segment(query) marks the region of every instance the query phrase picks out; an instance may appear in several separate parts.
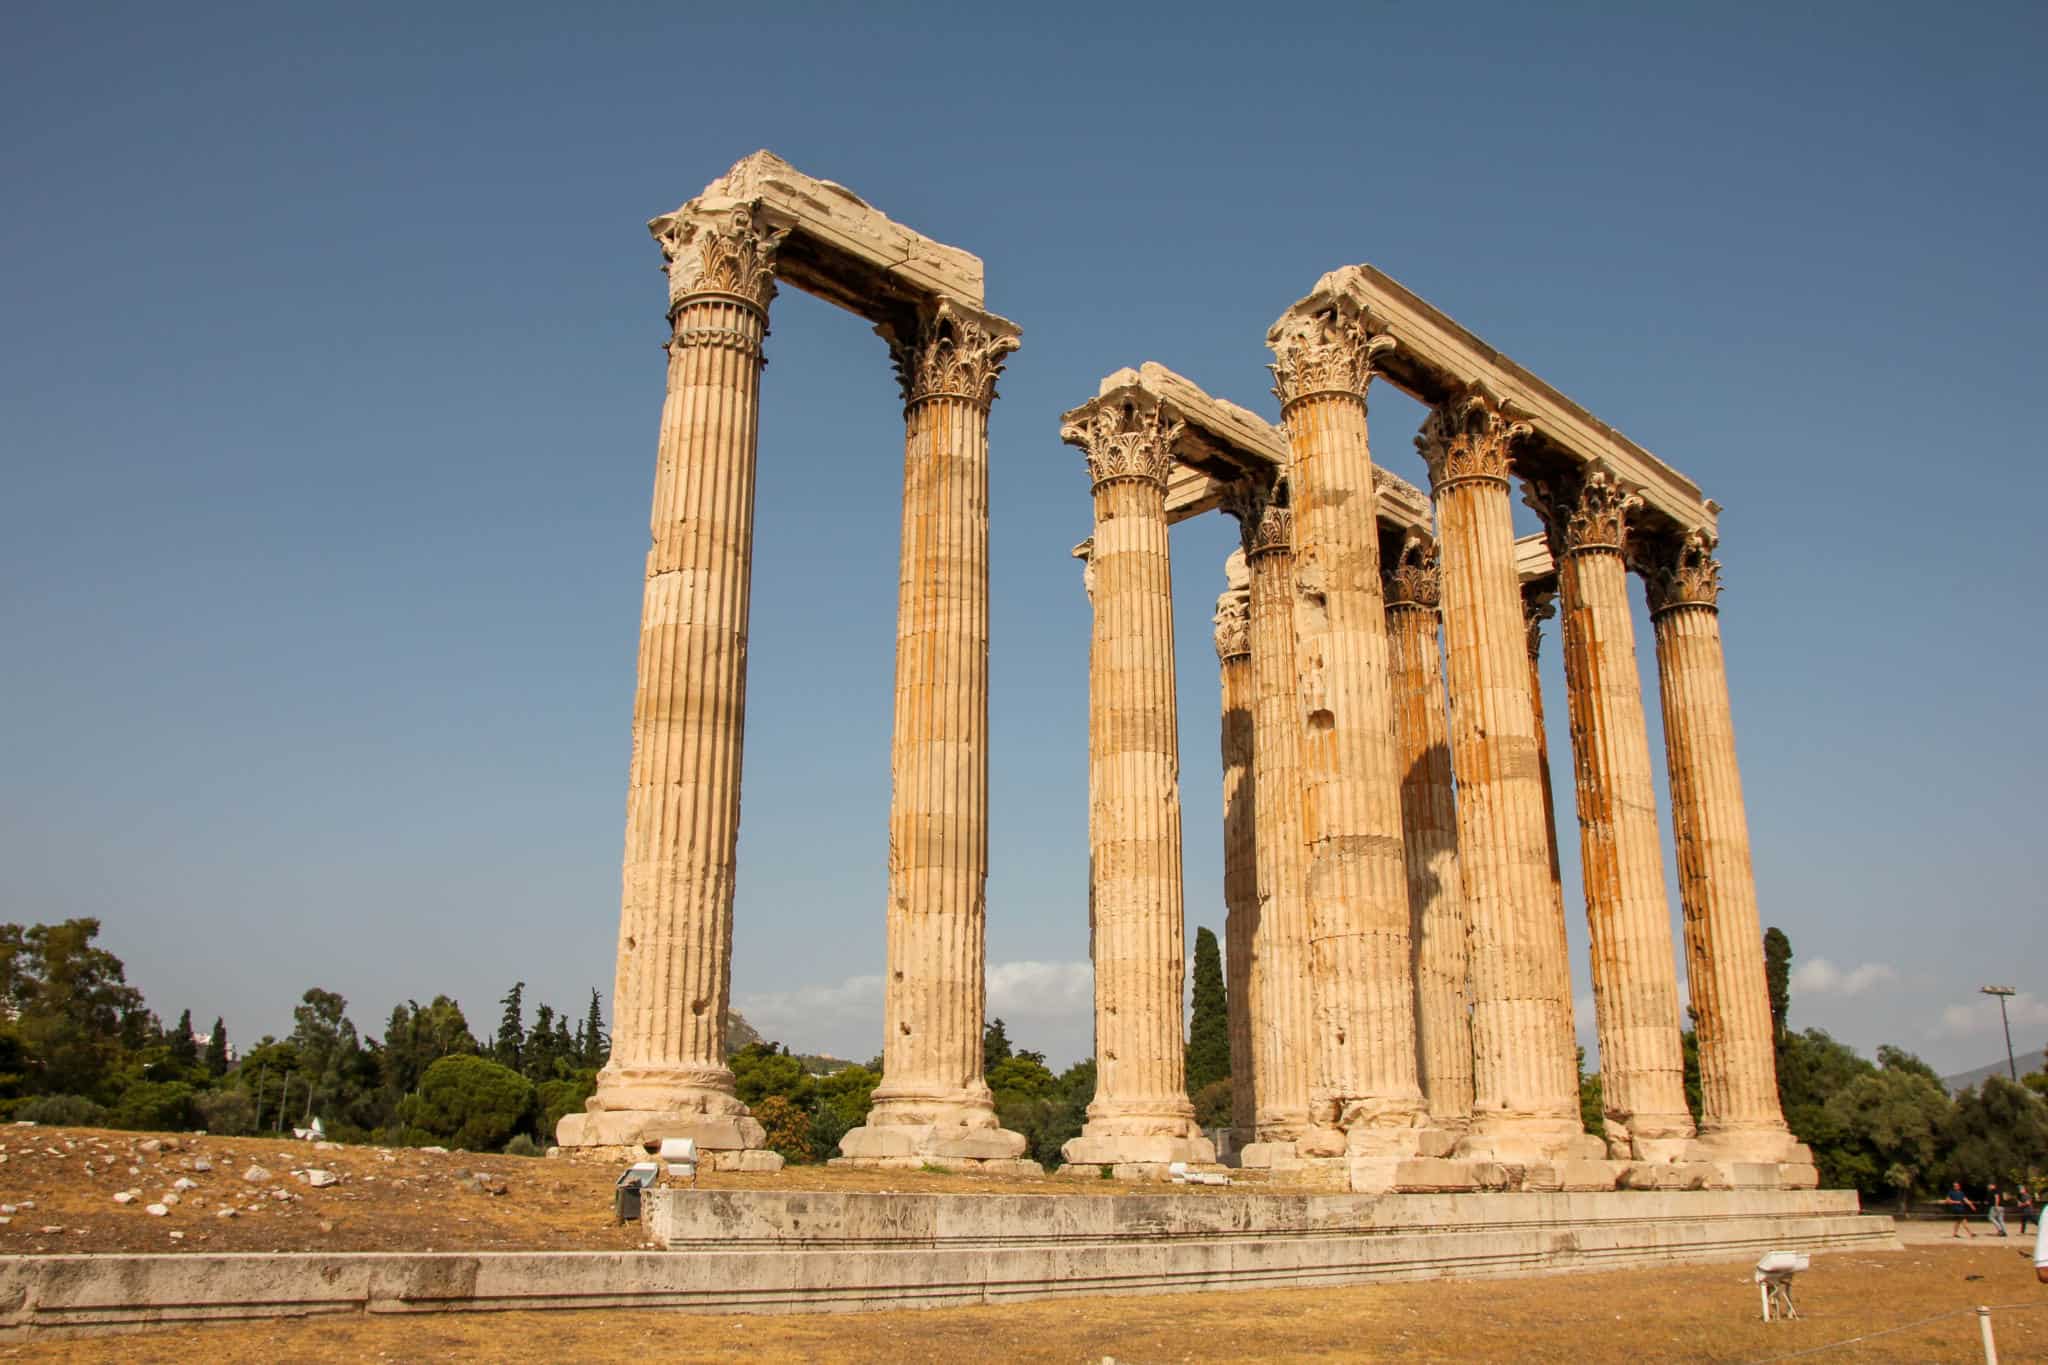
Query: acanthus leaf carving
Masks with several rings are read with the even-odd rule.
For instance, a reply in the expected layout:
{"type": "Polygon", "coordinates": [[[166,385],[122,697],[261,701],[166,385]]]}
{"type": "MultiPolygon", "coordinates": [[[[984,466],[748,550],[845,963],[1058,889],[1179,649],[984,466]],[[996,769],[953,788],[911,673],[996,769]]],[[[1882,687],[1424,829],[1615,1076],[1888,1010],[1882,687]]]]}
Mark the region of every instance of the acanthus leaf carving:
{"type": "Polygon", "coordinates": [[[1250,636],[1250,602],[1248,586],[1234,585],[1218,597],[1216,611],[1213,618],[1215,647],[1220,662],[1249,655],[1251,649],[1250,636]]]}
{"type": "Polygon", "coordinates": [[[774,269],[775,255],[787,236],[788,228],[767,228],[757,221],[756,205],[740,202],[721,212],[707,212],[686,204],[683,210],[653,220],[648,226],[664,254],[669,283],[671,313],[686,297],[698,294],[723,294],[739,298],[764,311],[775,294],[774,269]]]}
{"type": "Polygon", "coordinates": [[[1312,311],[1291,311],[1270,329],[1267,341],[1277,360],[1268,367],[1275,380],[1272,391],[1285,409],[1301,398],[1315,394],[1337,392],[1363,396],[1377,371],[1377,356],[1399,344],[1379,319],[1344,300],[1312,311]]]}
{"type": "Polygon", "coordinates": [[[1106,403],[1071,414],[1061,430],[1062,440],[1083,450],[1093,486],[1120,479],[1152,481],[1164,490],[1172,467],[1174,445],[1186,427],[1184,422],[1173,418],[1157,403],[1140,404],[1127,400],[1120,404],[1106,403]]]}
{"type": "Polygon", "coordinates": [[[1694,606],[1717,609],[1720,586],[1721,564],[1714,554],[1718,542],[1715,534],[1703,528],[1694,528],[1665,546],[1645,568],[1646,591],[1652,616],[1677,607],[1694,606]]]}
{"type": "Polygon", "coordinates": [[[1441,605],[1441,571],[1436,549],[1429,537],[1418,531],[1410,531],[1405,537],[1395,562],[1384,574],[1385,601],[1389,608],[1406,606],[1436,610],[1441,605]]]}
{"type": "Polygon", "coordinates": [[[1489,480],[1506,484],[1512,467],[1510,446],[1533,431],[1531,424],[1514,416],[1512,403],[1498,398],[1476,382],[1433,408],[1415,439],[1415,446],[1427,464],[1434,492],[1466,480],[1489,480]]]}
{"type": "Polygon", "coordinates": [[[940,395],[963,398],[987,409],[996,397],[996,384],[1008,355],[1020,348],[1015,329],[989,316],[944,298],[918,318],[916,335],[905,337],[893,326],[879,324],[875,330],[888,344],[906,407],[940,395]]]}
{"type": "Polygon", "coordinates": [[[1532,661],[1538,657],[1543,636],[1543,623],[1556,615],[1557,582],[1555,577],[1524,583],[1521,588],[1527,654],[1532,661]]]}

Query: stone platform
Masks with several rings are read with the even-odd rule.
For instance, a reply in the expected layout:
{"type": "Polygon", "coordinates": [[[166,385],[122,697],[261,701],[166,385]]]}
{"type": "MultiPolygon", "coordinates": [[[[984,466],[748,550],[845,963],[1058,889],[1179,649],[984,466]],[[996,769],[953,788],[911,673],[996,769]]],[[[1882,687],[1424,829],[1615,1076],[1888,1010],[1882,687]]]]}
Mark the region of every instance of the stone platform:
{"type": "Polygon", "coordinates": [[[0,1258],[0,1339],[188,1322],[341,1313],[620,1308],[776,1313],[961,1306],[1031,1298],[1333,1285],[1446,1276],[1508,1276],[1708,1260],[1752,1261],[1769,1250],[1897,1249],[1891,1219],[1860,1216],[1854,1192],[1785,1190],[1385,1196],[1242,1193],[1083,1195],[866,1194],[666,1189],[650,1192],[644,1225],[665,1251],[43,1256],[0,1258]]]}

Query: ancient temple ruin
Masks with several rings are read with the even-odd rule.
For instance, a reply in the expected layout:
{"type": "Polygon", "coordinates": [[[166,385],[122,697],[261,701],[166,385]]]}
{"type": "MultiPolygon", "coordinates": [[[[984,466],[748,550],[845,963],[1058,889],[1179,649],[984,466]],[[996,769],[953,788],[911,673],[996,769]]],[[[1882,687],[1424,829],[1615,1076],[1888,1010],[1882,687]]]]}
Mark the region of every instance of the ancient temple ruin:
{"type": "MultiPolygon", "coordinates": [[[[1718,628],[1717,507],[1690,481],[1370,265],[1328,273],[1269,330],[1278,426],[1154,364],[1114,372],[1060,426],[1084,456],[1094,532],[1078,549],[1090,610],[1090,948],[1095,967],[1098,1090],[1069,1169],[1141,1178],[1217,1159],[1184,1091],[1182,1006],[1185,948],[1170,526],[1218,510],[1242,529],[1217,608],[1235,1154],[1245,1168],[1365,1190],[1680,1188],[1813,1185],[1813,1166],[1779,1115],[1759,922],[1718,628]],[[1552,780],[1535,659],[1546,619],[1560,620],[1606,1111],[1605,1142],[1582,1129],[1552,780]],[[1696,1128],[1684,1094],[1677,967],[1630,606],[1631,576],[1643,581],[1654,632],[1703,1114],[1696,1128]],[[1381,379],[1430,409],[1414,443],[1429,474],[1427,493],[1377,466],[1368,441],[1367,395],[1381,379]],[[1518,541],[1510,503],[1519,488],[1545,529],[1518,541]]],[[[721,1058],[729,982],[761,341],[778,279],[872,319],[896,361],[908,426],[889,858],[884,1079],[868,1121],[841,1144],[853,1164],[1023,1170],[1024,1139],[999,1127],[981,1071],[987,835],[987,415],[1018,328],[985,309],[980,261],[902,228],[835,184],[810,179],[763,151],[651,226],[667,259],[672,336],[644,602],[611,1062],[586,1113],[562,1121],[564,1147],[631,1147],[691,1135],[724,1166],[773,1168],[721,1058]]]]}

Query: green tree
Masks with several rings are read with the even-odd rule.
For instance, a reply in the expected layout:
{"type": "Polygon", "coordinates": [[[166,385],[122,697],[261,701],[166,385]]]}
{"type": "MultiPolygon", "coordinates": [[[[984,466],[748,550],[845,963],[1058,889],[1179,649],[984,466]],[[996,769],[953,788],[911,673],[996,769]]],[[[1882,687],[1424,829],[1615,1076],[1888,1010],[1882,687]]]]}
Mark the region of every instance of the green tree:
{"type": "Polygon", "coordinates": [[[204,1061],[206,1073],[217,1081],[226,1075],[228,1068],[228,1040],[224,1020],[217,1016],[208,1040],[204,1061]]]}
{"type": "Polygon", "coordinates": [[[1191,1024],[1185,1057],[1185,1082],[1190,1096],[1230,1076],[1230,1061],[1226,990],[1218,941],[1213,931],[1204,926],[1197,930],[1194,959],[1191,1024]]]}
{"type": "Polygon", "coordinates": [[[2048,1103],[2028,1089],[1996,1075],[1957,1096],[1945,1133],[1947,1152],[1943,1176],[1977,1188],[1994,1181],[2010,1185],[2048,1168],[2048,1103]]]}
{"type": "Polygon", "coordinates": [[[750,1044],[732,1057],[729,1064],[733,1073],[737,1096],[751,1108],[767,1097],[777,1095],[788,1099],[799,1108],[807,1111],[815,1090],[815,1079],[805,1071],[800,1062],[773,1041],[750,1044]]]}
{"type": "Polygon", "coordinates": [[[1584,1068],[1585,1050],[1582,1046],[1575,1049],[1579,1097],[1582,1125],[1589,1134],[1604,1138],[1606,1134],[1604,1110],[1604,1087],[1600,1072],[1588,1074],[1584,1068]]]}
{"type": "Polygon", "coordinates": [[[1787,1036],[1789,1011],[1790,967],[1793,954],[1789,939],[1779,928],[1772,927],[1765,930],[1764,949],[1767,983],[1775,1038],[1781,1041],[1787,1036]]]}
{"type": "Polygon", "coordinates": [[[480,1056],[445,1056],[428,1067],[415,1094],[401,1104],[399,1118],[406,1125],[450,1145],[473,1151],[497,1151],[514,1133],[530,1126],[536,1097],[533,1086],[515,1071],[480,1056]]]}
{"type": "Polygon", "coordinates": [[[1022,1054],[1012,1053],[988,1069],[985,1079],[999,1103],[1008,1100],[1034,1101],[1049,1096],[1056,1084],[1056,1078],[1043,1062],[1041,1054],[1022,1054]]]}
{"type": "Polygon", "coordinates": [[[69,1094],[105,1098],[108,1082],[132,1035],[146,1041],[148,1018],[140,992],[125,983],[125,969],[118,956],[92,945],[102,926],[96,918],[77,918],[53,925],[0,924],[0,1018],[7,1018],[26,1064],[18,1087],[29,1094],[69,1094]]]}
{"type": "Polygon", "coordinates": [[[1879,1052],[1905,1064],[1890,1064],[1857,1077],[1830,1097],[1823,1108],[1834,1138],[1815,1154],[1833,1186],[1851,1185],[1873,1198],[1896,1192],[1903,1199],[1931,1178],[1953,1107],[1941,1085],[1909,1054],[1883,1047],[1879,1052]]]}
{"type": "Polygon", "coordinates": [[[810,1134],[810,1147],[817,1159],[824,1160],[836,1154],[839,1141],[847,1132],[863,1123],[872,1105],[872,1092],[881,1080],[880,1072],[861,1065],[850,1065],[816,1079],[810,1134]]]}
{"type": "Polygon", "coordinates": [[[523,981],[514,984],[500,1002],[503,1009],[492,1055],[499,1064],[515,1071],[520,1070],[525,1043],[525,1030],[523,1020],[523,981]]]}
{"type": "Polygon", "coordinates": [[[527,1036],[521,1070],[536,1084],[554,1079],[558,1060],[555,1035],[555,1014],[551,1006],[543,1003],[537,1007],[535,1026],[527,1036]]]}
{"type": "Polygon", "coordinates": [[[553,1143],[560,1120],[568,1114],[584,1112],[587,1100],[595,1093],[595,1072],[579,1069],[567,1077],[543,1082],[536,1086],[537,1125],[538,1135],[543,1144],[553,1143]]]}
{"type": "Polygon", "coordinates": [[[308,990],[294,1011],[294,1029],[290,1040],[297,1050],[303,1074],[298,1078],[308,1086],[300,1108],[284,1115],[287,1127],[305,1122],[309,1115],[319,1117],[328,1129],[343,1125],[352,1129],[376,1122],[376,1062],[363,1049],[356,1028],[346,1015],[347,1000],[337,993],[316,987],[308,990]]]}
{"type": "Polygon", "coordinates": [[[1698,1039],[1695,1027],[1688,1027],[1681,1034],[1683,1081],[1689,1110],[1696,1125],[1701,1121],[1703,1114],[1702,1090],[1698,1039]]]}
{"type": "Polygon", "coordinates": [[[988,1021],[984,1026],[983,1055],[984,1076],[994,1071],[997,1066],[1012,1055],[1012,1046],[1008,1038],[1005,1023],[1000,1017],[988,1021]]]}
{"type": "Polygon", "coordinates": [[[592,988],[586,1017],[578,1034],[578,1040],[583,1066],[593,1070],[601,1069],[608,1061],[609,1039],[604,1030],[600,996],[597,988],[592,988]]]}
{"type": "Polygon", "coordinates": [[[170,1062],[186,1074],[198,1069],[200,1059],[190,1011],[188,1009],[182,1012],[177,1024],[167,1037],[170,1062]]]}

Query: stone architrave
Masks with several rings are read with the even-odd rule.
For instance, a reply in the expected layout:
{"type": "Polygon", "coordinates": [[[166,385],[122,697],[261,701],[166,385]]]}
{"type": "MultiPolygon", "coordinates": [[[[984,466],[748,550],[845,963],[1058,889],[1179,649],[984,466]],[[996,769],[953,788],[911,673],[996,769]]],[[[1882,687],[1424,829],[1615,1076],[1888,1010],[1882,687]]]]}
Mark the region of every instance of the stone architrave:
{"type": "Polygon", "coordinates": [[[1306,896],[1310,931],[1314,1042],[1310,1126],[1298,1143],[1301,1154],[1389,1161],[1444,1153],[1443,1134],[1429,1128],[1417,1072],[1413,964],[1400,800],[1388,686],[1388,647],[1378,548],[1375,482],[1368,444],[1366,393],[1379,353],[1395,344],[1370,318],[1339,302],[1316,310],[1290,309],[1268,333],[1275,387],[1291,446],[1289,481],[1295,545],[1294,619],[1302,728],[1303,833],[1307,848],[1306,896]]]}
{"type": "MultiPolygon", "coordinates": [[[[610,1057],[585,1112],[561,1119],[557,1139],[564,1147],[639,1146],[667,1137],[690,1137],[709,1152],[762,1148],[765,1132],[737,1097],[724,1057],[738,832],[760,371],[776,253],[784,238],[743,202],[720,212],[677,212],[650,224],[667,260],[672,330],[643,602],[624,859],[621,923],[610,1057]]],[[[774,1170],[781,1158],[763,1151],[749,1153],[749,1164],[774,1170]]]]}
{"type": "Polygon", "coordinates": [[[1256,795],[1256,927],[1251,944],[1256,1143],[1240,1153],[1244,1165],[1269,1164],[1273,1156],[1293,1156],[1293,1143],[1308,1127],[1312,1045],[1309,931],[1305,893],[1306,847],[1302,833],[1302,742],[1295,641],[1293,519],[1283,482],[1238,510],[1251,579],[1249,601],[1254,697],[1254,787],[1256,795]]]}
{"type": "Polygon", "coordinates": [[[1542,623],[1554,616],[1557,591],[1554,577],[1521,584],[1529,671],[1529,681],[1538,768],[1541,781],[1550,875],[1561,932],[1565,932],[1565,914],[1552,773],[1547,740],[1547,730],[1540,673],[1540,649],[1542,641],[1542,623]]]}
{"type": "Polygon", "coordinates": [[[1254,750],[1255,683],[1250,640],[1249,572],[1242,549],[1232,552],[1226,562],[1227,590],[1219,596],[1214,621],[1214,639],[1219,662],[1223,796],[1224,897],[1226,906],[1225,950],[1234,1147],[1252,1142],[1256,1131],[1256,1060],[1253,1050],[1253,1018],[1258,1007],[1253,969],[1253,950],[1259,911],[1257,891],[1254,750]]]}
{"type": "Polygon", "coordinates": [[[1182,426],[1157,407],[1125,403],[1079,409],[1067,415],[1061,438],[1085,451],[1094,494],[1095,526],[1088,563],[1093,619],[1090,652],[1090,809],[1092,949],[1096,1014],[1097,1086],[1082,1133],[1062,1147],[1067,1163],[1143,1169],[1177,1161],[1213,1163],[1214,1145],[1199,1131],[1185,1090],[1183,1012],[1185,957],[1172,599],[1165,497],[1173,444],[1182,426]]]}
{"type": "Polygon", "coordinates": [[[1410,533],[1385,579],[1394,732],[1401,775],[1401,801],[1415,967],[1418,1058],[1421,1082],[1432,1122],[1445,1129],[1461,1129],[1470,1122],[1473,1097],[1471,1036],[1467,992],[1469,956],[1457,851],[1456,815],[1439,637],[1440,572],[1434,548],[1421,533],[1410,533]]]}
{"type": "Polygon", "coordinates": [[[1699,1148],[1722,1161],[1809,1164],[1812,1155],[1787,1131],[1778,1102],[1771,1015],[1745,809],[1736,757],[1718,610],[1720,566],[1712,533],[1697,529],[1671,541],[1640,548],[1656,644],[1690,992],[1700,1056],[1702,1103],[1699,1148]]]}
{"type": "Polygon", "coordinates": [[[1676,968],[1645,717],[1639,681],[1624,551],[1632,517],[1644,503],[1597,466],[1568,481],[1532,490],[1531,500],[1550,526],[1559,566],[1568,695],[1607,1143],[1614,1158],[1671,1161],[1688,1156],[1695,1128],[1685,1098],[1676,968]]]}
{"type": "Polygon", "coordinates": [[[1526,431],[1492,394],[1475,384],[1434,408],[1416,443],[1429,467],[1437,505],[1454,771],[1457,776],[1458,853],[1470,929],[1475,1101],[1472,1131],[1458,1148],[1463,1155],[1510,1162],[1600,1158],[1606,1149],[1580,1126],[1567,942],[1553,895],[1510,500],[1510,443],[1526,431]]]}
{"type": "Polygon", "coordinates": [[[882,1081],[865,1124],[842,1138],[841,1150],[850,1164],[978,1163],[1022,1158],[1028,1140],[999,1126],[983,1071],[988,778],[988,417],[1005,357],[1017,348],[1016,329],[1004,320],[945,299],[924,312],[913,335],[878,327],[890,344],[906,406],[906,447],[895,692],[882,1081]]]}

